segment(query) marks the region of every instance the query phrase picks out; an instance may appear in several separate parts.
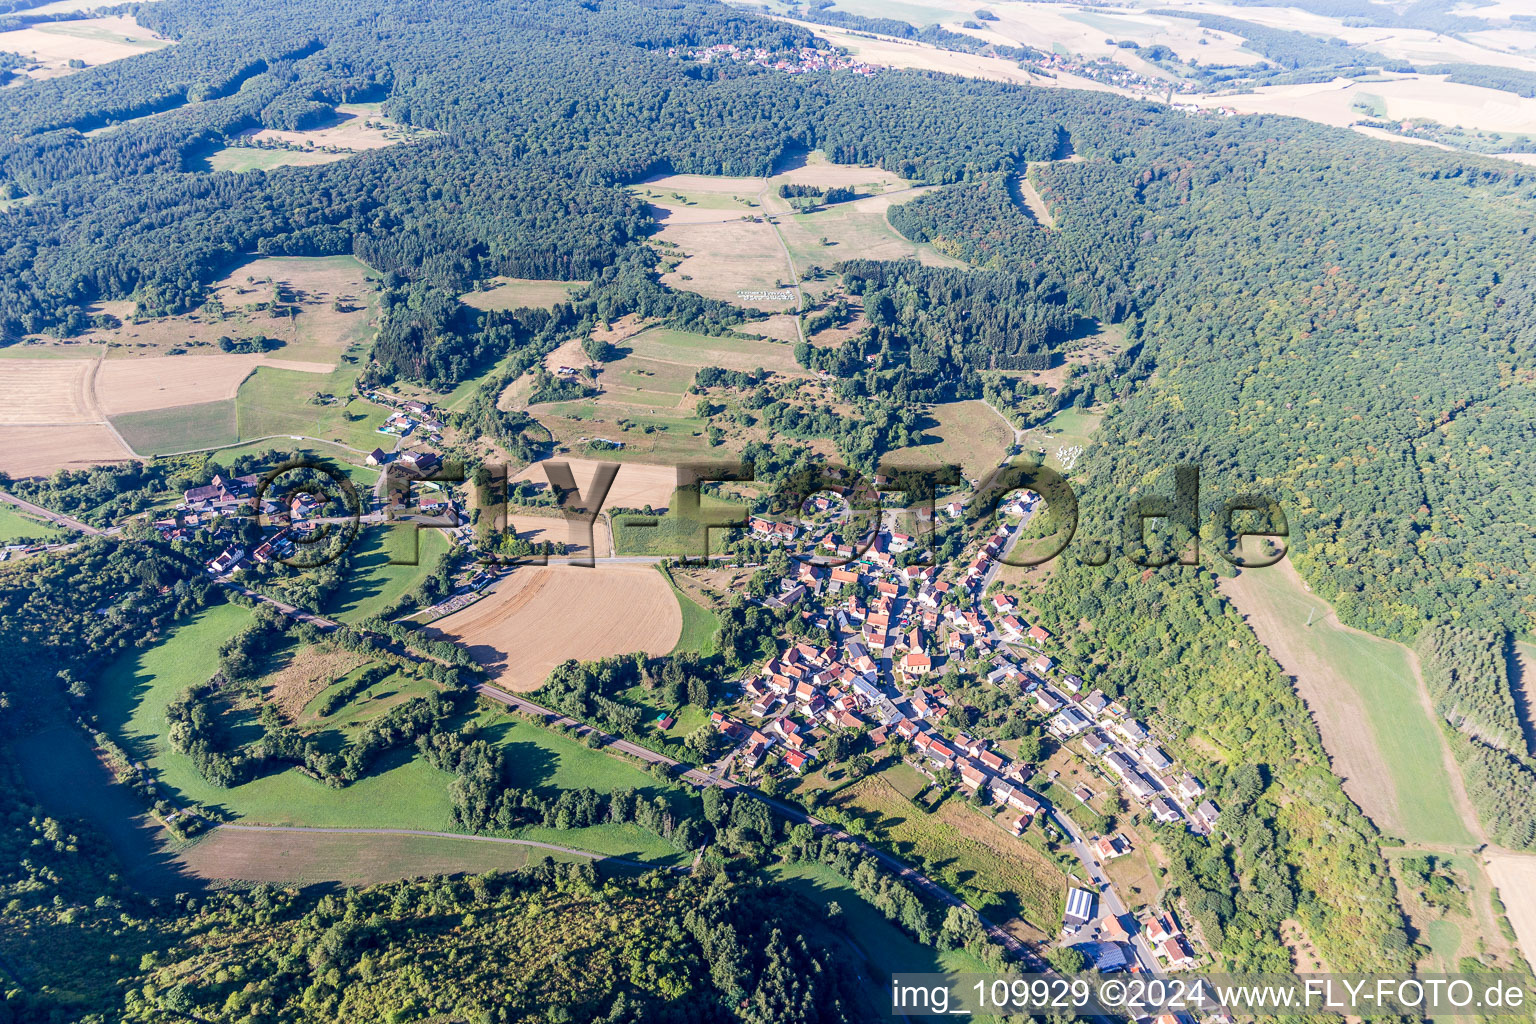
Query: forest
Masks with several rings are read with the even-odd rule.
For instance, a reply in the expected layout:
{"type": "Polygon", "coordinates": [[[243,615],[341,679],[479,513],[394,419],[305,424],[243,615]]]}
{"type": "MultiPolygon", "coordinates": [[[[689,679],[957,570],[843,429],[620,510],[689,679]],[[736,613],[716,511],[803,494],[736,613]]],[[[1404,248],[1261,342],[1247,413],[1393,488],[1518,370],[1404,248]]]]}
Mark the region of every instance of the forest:
{"type": "MultiPolygon", "coordinates": [[[[628,314],[718,334],[753,315],[659,284],[650,213],[624,186],[657,172],[763,175],[788,153],[820,148],[834,163],[865,162],[937,187],[890,212],[898,231],[972,265],[968,272],[847,259],[841,273],[867,300],[869,332],[800,360],[835,374],[834,391],[859,417],[785,403],[764,414],[786,435],[828,435],[860,466],[911,440],[918,404],[953,396],[1024,394],[982,377],[1037,368],[1088,317],[1125,327],[1125,354],[1075,376],[1057,397],[1106,414],[1072,481],[1085,502],[1084,536],[1115,536],[1120,510],[1176,463],[1196,463],[1219,498],[1261,489],[1286,509],[1296,567],[1348,624],[1408,643],[1448,620],[1497,648],[1536,621],[1530,528],[1510,513],[1536,504],[1530,425],[1536,418],[1536,281],[1532,258],[1536,174],[1511,164],[1383,142],[1288,118],[1193,116],[1108,94],[1022,87],[919,72],[787,75],[751,65],[697,65],[667,52],[725,42],[782,50],[816,44],[804,30],[715,3],[535,0],[280,3],[275,0],[162,0],[135,16],[178,43],[151,54],[5,90],[0,100],[0,187],[29,199],[0,217],[0,334],[80,331],[94,302],[131,298],[146,315],[190,309],[234,261],[252,254],[354,254],[387,275],[388,311],[368,380],[408,379],[439,387],[479,380],[452,422],[532,459],[549,437],[529,415],[497,408],[500,390],[563,340],[628,314]],[[317,104],[378,99],[389,117],[437,135],[330,163],[240,174],[202,170],[201,155],[255,124],[309,123],[317,104]],[[592,281],[551,311],[463,312],[449,297],[495,275],[592,281]],[[1009,187],[1026,172],[1057,220],[1051,231],[1036,224],[1009,187]]],[[[1296,695],[1203,569],[1087,566],[1066,557],[1036,602],[1081,674],[1162,723],[1246,823],[1208,843],[1180,842],[1174,878],[1212,940],[1234,964],[1282,966],[1279,922],[1298,918],[1335,969],[1406,965],[1409,955],[1376,833],[1344,794],[1296,695]]],[[[0,567],[0,631],[19,653],[2,670],[12,711],[87,692],[98,659],[143,641],[210,599],[196,563],[166,546],[95,541],[35,568],[0,567]]],[[[1481,697],[1509,684],[1459,660],[1433,684],[1449,726],[1475,726],[1457,748],[1491,829],[1514,844],[1531,840],[1525,762],[1491,741],[1508,729],[1502,712],[1481,697]]],[[[204,464],[79,472],[26,486],[22,495],[102,519],[147,508],[154,489],[197,478],[204,464]]],[[[558,673],[546,696],[621,729],[634,711],[618,695],[643,668],[577,666],[558,673]]],[[[724,615],[720,662],[733,670],[761,655],[768,613],[738,605],[724,615]]],[[[754,443],[742,455],[770,476],[797,467],[789,445],[754,443]]],[[[1290,54],[1279,34],[1268,41],[1279,64],[1333,59],[1332,47],[1290,54]]],[[[329,983],[312,998],[339,1009],[350,992],[329,983]]]]}

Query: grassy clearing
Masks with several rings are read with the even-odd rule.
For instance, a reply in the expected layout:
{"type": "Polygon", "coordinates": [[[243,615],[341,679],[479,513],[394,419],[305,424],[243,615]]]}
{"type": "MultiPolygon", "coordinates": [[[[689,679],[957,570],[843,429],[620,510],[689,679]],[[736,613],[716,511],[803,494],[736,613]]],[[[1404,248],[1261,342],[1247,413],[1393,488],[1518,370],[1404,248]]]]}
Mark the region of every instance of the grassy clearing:
{"type": "Polygon", "coordinates": [[[978,480],[1005,461],[1014,439],[1013,430],[1003,418],[981,401],[966,401],[931,406],[926,415],[924,426],[926,443],[888,453],[882,464],[893,467],[945,464],[960,466],[963,476],[969,480],[978,480]]]}
{"type": "Polygon", "coordinates": [[[569,301],[570,295],[589,283],[584,281],[565,281],[496,277],[491,280],[489,287],[483,290],[470,292],[460,296],[460,301],[479,310],[511,310],[524,307],[551,307],[558,303],[569,301]]]}
{"type": "MultiPolygon", "coordinates": [[[[430,767],[409,748],[386,755],[373,773],[344,789],[334,789],[289,769],[226,790],[210,785],[197,773],[190,758],[170,750],[165,739],[165,708],[183,688],[204,681],[212,669],[206,655],[250,621],[250,612],[236,606],[220,604],[177,625],[157,646],[126,654],[108,666],[97,685],[97,709],[105,728],[153,771],[163,790],[174,799],[214,807],[245,823],[332,827],[391,828],[454,831],[447,791],[449,776],[430,767]]],[[[654,789],[654,780],[636,766],[512,716],[491,710],[474,714],[487,740],[505,746],[518,784],[550,792],[584,786],[606,791],[622,788],[654,789]]],[[[665,843],[644,833],[628,834],[628,826],[569,831],[533,830],[533,838],[600,853],[675,854],[665,843]]],[[[331,720],[335,721],[349,713],[344,707],[331,720]]]]}
{"type": "MultiPolygon", "coordinates": [[[[698,603],[678,587],[668,574],[669,583],[672,587],[682,613],[683,622],[681,636],[670,654],[695,653],[705,657],[716,652],[715,638],[720,628],[720,620],[714,612],[698,603]]],[[[665,570],[657,569],[665,574],[665,570]]]]}
{"type": "Polygon", "coordinates": [[[236,443],[239,439],[236,427],[236,404],[233,399],[143,412],[123,414],[112,418],[112,425],[138,455],[152,455],[218,447],[236,443]]]}
{"type": "Polygon", "coordinates": [[[1024,450],[1045,453],[1045,463],[1048,467],[1067,474],[1078,459],[1070,453],[1073,448],[1086,449],[1092,442],[1092,436],[1102,419],[1103,414],[1072,408],[1059,411],[1043,423],[1024,432],[1022,442],[1024,450]]]}
{"type": "Polygon", "coordinates": [[[1067,883],[1058,866],[1032,847],[1002,830],[989,816],[950,798],[931,814],[917,809],[881,772],[837,793],[830,802],[845,814],[862,822],[868,834],[880,836],[898,855],[912,863],[926,864],[930,874],[951,887],[967,890],[996,905],[988,912],[1018,936],[1037,939],[1055,931],[1067,883]]]}
{"type": "Polygon", "coordinates": [[[326,607],[324,613],[345,622],[355,622],[380,613],[400,598],[416,589],[435,569],[448,550],[449,544],[443,531],[432,529],[416,529],[412,524],[365,528],[352,547],[353,566],[351,572],[326,607]],[[391,558],[402,560],[415,558],[417,564],[391,564],[391,558]]]}
{"type": "Polygon", "coordinates": [[[705,365],[747,371],[759,368],[791,373],[802,372],[794,360],[792,345],[756,338],[705,335],[669,328],[655,327],[637,334],[622,343],[622,347],[639,357],[666,362],[675,362],[694,369],[705,365]]]}
{"type": "Polygon", "coordinates": [[[215,831],[181,853],[180,858],[194,875],[211,880],[233,880],[305,885],[330,882],[345,885],[369,885],[405,878],[518,870],[547,856],[559,862],[587,862],[586,857],[524,846],[431,836],[215,831]]]}
{"type": "Polygon", "coordinates": [[[1341,626],[1328,604],[1308,592],[1288,560],[1270,568],[1250,570],[1219,584],[1285,671],[1295,679],[1298,690],[1318,722],[1325,747],[1349,794],[1383,830],[1420,843],[1464,845],[1474,842],[1458,809],[1442,736],[1422,698],[1421,685],[1406,647],[1341,626]]]}
{"type": "Polygon", "coordinates": [[[282,166],[308,166],[335,162],[346,158],[351,154],[280,149],[269,149],[246,146],[220,147],[204,156],[207,171],[213,172],[224,171],[240,173],[256,170],[263,171],[282,166]]]}
{"type": "Polygon", "coordinates": [[[819,864],[798,863],[775,865],[768,870],[772,878],[825,910],[833,903],[837,904],[853,940],[873,971],[878,973],[882,982],[893,973],[965,972],[980,973],[988,970],[983,963],[963,950],[944,952],[920,945],[859,895],[850,883],[830,867],[819,864]]]}
{"type": "Polygon", "coordinates": [[[10,505],[0,504],[0,544],[9,544],[24,540],[52,541],[64,537],[66,532],[53,524],[33,517],[10,505]]]}

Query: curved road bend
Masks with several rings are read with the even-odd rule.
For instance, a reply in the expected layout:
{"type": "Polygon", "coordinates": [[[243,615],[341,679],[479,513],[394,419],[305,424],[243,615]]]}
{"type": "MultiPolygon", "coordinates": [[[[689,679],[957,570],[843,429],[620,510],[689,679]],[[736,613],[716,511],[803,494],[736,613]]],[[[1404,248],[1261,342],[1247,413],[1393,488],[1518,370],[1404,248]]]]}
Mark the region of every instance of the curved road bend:
{"type": "MultiPolygon", "coordinates": [[[[215,831],[316,834],[413,836],[482,842],[529,847],[578,856],[597,862],[619,863],[654,870],[663,866],[617,856],[605,855],[532,840],[447,832],[402,829],[243,825],[239,824],[223,824],[215,827],[215,831]]],[[[671,870],[684,870],[675,867],[671,870]]]]}

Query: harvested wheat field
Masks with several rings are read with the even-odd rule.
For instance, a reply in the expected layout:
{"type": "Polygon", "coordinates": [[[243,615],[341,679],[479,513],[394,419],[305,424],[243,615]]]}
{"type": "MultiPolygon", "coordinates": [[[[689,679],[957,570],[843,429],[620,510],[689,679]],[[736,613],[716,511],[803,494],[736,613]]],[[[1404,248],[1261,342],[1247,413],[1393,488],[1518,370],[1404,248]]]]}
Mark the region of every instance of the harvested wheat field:
{"type": "Polygon", "coordinates": [[[567,554],[576,555],[592,554],[599,558],[608,557],[611,553],[606,521],[600,519],[591,525],[591,537],[597,551],[591,553],[587,549],[585,527],[574,526],[562,516],[544,516],[514,513],[509,515],[496,515],[496,526],[500,529],[512,528],[518,538],[536,544],[547,542],[565,544],[567,554]]]}
{"type": "Polygon", "coordinates": [[[711,223],[679,223],[667,215],[658,238],[677,245],[685,255],[674,270],[661,276],[666,285],[756,309],[778,311],[795,308],[794,276],[772,224],[734,219],[711,223]]]}
{"type": "Polygon", "coordinates": [[[233,399],[243,381],[260,365],[319,374],[330,373],[331,367],[324,363],[267,358],[262,355],[220,354],[171,356],[105,361],[97,374],[96,393],[100,405],[109,416],[233,399]]]}
{"type": "Polygon", "coordinates": [[[60,469],[82,469],[103,463],[129,461],[133,455],[106,424],[85,423],[65,426],[0,426],[0,471],[13,477],[46,476],[60,469]]]}
{"type": "MultiPolygon", "coordinates": [[[[603,508],[643,508],[648,505],[654,509],[667,507],[677,486],[676,469],[670,466],[633,463],[605,463],[594,460],[575,458],[559,458],[545,461],[568,463],[576,485],[583,496],[587,496],[599,465],[619,465],[619,470],[603,503],[603,508]]],[[[548,478],[541,462],[531,464],[513,477],[514,482],[528,480],[547,484],[548,478]]]]}
{"type": "Polygon", "coordinates": [[[65,69],[69,60],[80,60],[86,65],[99,65],[161,48],[171,43],[134,22],[131,18],[119,16],[44,23],[23,29],[0,33],[0,50],[17,53],[59,70],[65,69]]]}
{"type": "Polygon", "coordinates": [[[528,692],[539,688],[554,667],[569,659],[590,660],[639,651],[659,656],[672,650],[681,634],[682,614],[668,580],[648,564],[587,567],[556,565],[518,568],[496,591],[478,602],[435,623],[430,633],[463,644],[497,684],[515,692],[528,692]]]}
{"type": "Polygon", "coordinates": [[[101,406],[108,415],[139,412],[234,398],[239,386],[263,359],[260,355],[221,354],[153,357],[105,362],[99,372],[96,386],[101,406]]]}
{"type": "Polygon", "coordinates": [[[92,409],[91,374],[96,361],[85,359],[41,359],[7,359],[0,374],[0,424],[58,424],[88,422],[102,417],[92,409]]]}
{"type": "Polygon", "coordinates": [[[1519,946],[1527,962],[1536,970],[1536,855],[1501,852],[1488,853],[1487,866],[1489,874],[1506,908],[1508,918],[1515,931],[1519,946]]]}

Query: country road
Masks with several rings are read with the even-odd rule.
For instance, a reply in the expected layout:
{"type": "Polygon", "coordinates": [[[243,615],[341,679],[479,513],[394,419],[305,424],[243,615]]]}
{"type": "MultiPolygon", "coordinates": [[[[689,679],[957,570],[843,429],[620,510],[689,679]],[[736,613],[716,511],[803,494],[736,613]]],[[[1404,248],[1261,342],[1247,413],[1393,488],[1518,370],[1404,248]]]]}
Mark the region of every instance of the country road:
{"type": "Polygon", "coordinates": [[[5,491],[0,491],[0,501],[14,506],[24,511],[69,529],[89,535],[101,535],[105,532],[72,517],[51,511],[16,497],[5,491]]]}
{"type": "MultiPolygon", "coordinates": [[[[680,777],[699,787],[712,786],[739,792],[762,802],[795,824],[807,824],[841,842],[848,842],[880,862],[905,882],[912,884],[943,904],[954,907],[965,906],[966,902],[914,868],[843,830],[794,807],[771,798],[753,788],[689,766],[680,777]]],[[[681,763],[667,756],[634,743],[602,732],[589,725],[488,683],[481,683],[474,688],[481,696],[540,718],[547,724],[556,724],[572,730],[579,738],[595,733],[607,747],[651,764],[680,767],[681,763]]],[[[991,938],[1020,960],[1025,969],[1035,971],[1048,970],[1043,960],[1025,942],[978,914],[978,919],[991,938]]],[[[336,628],[337,623],[296,607],[265,597],[224,578],[219,583],[270,605],[290,616],[319,626],[323,629],[336,628]]]]}
{"type": "Polygon", "coordinates": [[[436,831],[384,828],[356,828],[221,824],[214,831],[354,835],[415,836],[523,846],[578,856],[597,862],[620,863],[648,869],[657,869],[657,865],[622,857],[601,854],[533,840],[436,831]]]}
{"type": "MultiPolygon", "coordinates": [[[[877,860],[903,881],[915,886],[947,906],[964,906],[966,902],[915,869],[844,830],[792,806],[771,798],[755,789],[695,768],[688,768],[681,777],[698,786],[715,786],[746,795],[762,802],[795,824],[806,824],[838,841],[849,843],[877,860]]],[[[479,684],[475,690],[485,697],[543,718],[546,722],[573,728],[579,737],[594,733],[606,739],[605,745],[651,764],[679,766],[680,762],[659,753],[602,732],[562,714],[489,684],[479,684]]],[[[979,919],[991,938],[1009,951],[1029,970],[1045,970],[1045,964],[1032,949],[1015,936],[978,914],[979,919]]]]}

